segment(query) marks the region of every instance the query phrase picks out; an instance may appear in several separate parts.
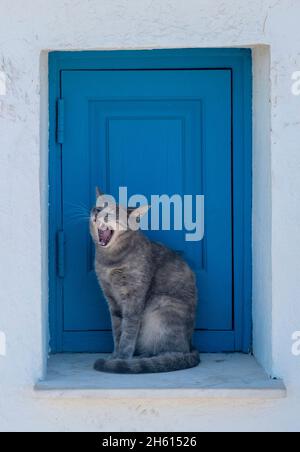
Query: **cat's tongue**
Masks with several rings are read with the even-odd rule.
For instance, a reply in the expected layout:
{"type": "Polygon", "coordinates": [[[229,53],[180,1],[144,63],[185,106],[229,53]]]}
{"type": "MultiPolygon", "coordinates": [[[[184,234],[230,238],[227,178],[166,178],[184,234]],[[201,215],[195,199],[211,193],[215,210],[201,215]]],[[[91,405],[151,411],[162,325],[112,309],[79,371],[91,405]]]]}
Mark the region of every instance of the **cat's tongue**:
{"type": "Polygon", "coordinates": [[[109,229],[100,229],[98,230],[99,242],[101,246],[106,246],[109,242],[111,238],[112,234],[112,231],[109,229]]]}

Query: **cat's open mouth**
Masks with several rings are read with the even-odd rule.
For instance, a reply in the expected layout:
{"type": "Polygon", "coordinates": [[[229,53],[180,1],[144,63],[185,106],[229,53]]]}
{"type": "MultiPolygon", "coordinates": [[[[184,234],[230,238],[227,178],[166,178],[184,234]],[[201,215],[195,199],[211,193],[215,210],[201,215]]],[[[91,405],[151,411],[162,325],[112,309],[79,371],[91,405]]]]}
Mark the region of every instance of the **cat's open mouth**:
{"type": "Polygon", "coordinates": [[[113,235],[113,231],[107,228],[105,229],[98,229],[98,233],[99,243],[102,247],[107,246],[111,239],[113,235]]]}

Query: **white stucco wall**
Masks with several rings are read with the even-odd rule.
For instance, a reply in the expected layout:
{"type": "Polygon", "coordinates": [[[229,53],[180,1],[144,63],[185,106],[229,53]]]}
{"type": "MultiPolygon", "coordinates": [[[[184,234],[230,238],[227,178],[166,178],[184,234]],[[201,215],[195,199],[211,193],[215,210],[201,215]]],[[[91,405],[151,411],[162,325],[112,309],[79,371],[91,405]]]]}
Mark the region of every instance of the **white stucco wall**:
{"type": "Polygon", "coordinates": [[[2,356],[4,347],[0,348],[0,430],[227,430],[300,430],[300,357],[291,355],[292,333],[300,328],[300,240],[299,236],[300,214],[300,98],[291,94],[292,73],[300,70],[300,0],[12,0],[0,0],[0,71],[6,75],[6,90],[0,89],[0,328],[6,337],[6,355],[2,356]],[[254,279],[253,286],[254,344],[256,356],[269,372],[284,379],[288,388],[288,399],[276,401],[205,401],[199,402],[142,401],[41,400],[33,395],[32,386],[45,372],[47,341],[47,50],[213,47],[249,46],[254,48],[254,130],[253,261],[254,279]]]}

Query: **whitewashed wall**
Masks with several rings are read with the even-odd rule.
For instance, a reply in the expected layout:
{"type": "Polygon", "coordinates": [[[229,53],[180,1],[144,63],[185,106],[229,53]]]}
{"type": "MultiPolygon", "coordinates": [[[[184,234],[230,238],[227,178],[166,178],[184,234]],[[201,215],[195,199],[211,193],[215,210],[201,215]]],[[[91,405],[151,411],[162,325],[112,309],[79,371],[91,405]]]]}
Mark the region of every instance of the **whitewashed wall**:
{"type": "Polygon", "coordinates": [[[291,334],[300,328],[300,119],[300,98],[291,94],[292,73],[300,70],[300,0],[20,0],[0,0],[0,77],[6,74],[6,93],[0,80],[0,267],[0,331],[6,334],[6,357],[0,347],[0,430],[233,430],[285,430],[300,429],[300,358],[291,354],[291,334]],[[48,129],[47,102],[47,50],[213,47],[230,47],[249,46],[254,48],[254,197],[253,201],[254,327],[255,354],[270,373],[284,378],[288,388],[288,399],[279,401],[205,401],[199,402],[155,401],[107,402],[84,400],[69,401],[41,400],[35,397],[31,387],[45,372],[47,341],[47,138],[48,129]]]}

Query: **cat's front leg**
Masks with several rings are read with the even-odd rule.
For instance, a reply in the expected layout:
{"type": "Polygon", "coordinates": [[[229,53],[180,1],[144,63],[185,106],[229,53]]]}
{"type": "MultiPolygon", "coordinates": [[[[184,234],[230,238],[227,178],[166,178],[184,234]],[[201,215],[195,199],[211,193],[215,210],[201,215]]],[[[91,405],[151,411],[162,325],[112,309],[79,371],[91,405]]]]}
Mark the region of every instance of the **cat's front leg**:
{"type": "Polygon", "coordinates": [[[118,358],[119,356],[119,352],[120,342],[122,327],[122,315],[120,310],[115,310],[117,311],[111,311],[111,315],[112,327],[114,343],[114,351],[112,357],[114,358],[118,358]]]}
{"type": "Polygon", "coordinates": [[[119,346],[118,354],[118,358],[125,359],[131,359],[135,353],[137,338],[139,333],[141,322],[141,317],[139,313],[133,312],[128,312],[124,314],[123,313],[122,330],[119,346]]]}
{"type": "Polygon", "coordinates": [[[118,358],[119,356],[119,347],[121,335],[122,327],[122,312],[115,300],[111,297],[106,297],[108,298],[110,314],[111,316],[112,329],[114,344],[114,351],[112,355],[112,358],[118,358]]]}

